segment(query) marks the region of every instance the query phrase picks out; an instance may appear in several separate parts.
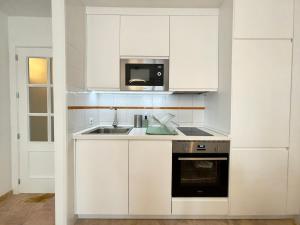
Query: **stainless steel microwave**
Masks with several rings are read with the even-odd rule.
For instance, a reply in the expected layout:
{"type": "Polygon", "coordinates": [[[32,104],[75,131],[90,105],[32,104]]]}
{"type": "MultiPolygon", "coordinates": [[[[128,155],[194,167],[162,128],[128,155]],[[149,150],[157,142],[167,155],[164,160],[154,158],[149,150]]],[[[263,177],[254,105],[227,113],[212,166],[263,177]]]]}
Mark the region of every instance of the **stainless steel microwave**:
{"type": "Polygon", "coordinates": [[[121,83],[120,86],[122,91],[168,91],[169,87],[169,59],[161,59],[139,58],[122,58],[120,61],[120,79],[121,83]]]}

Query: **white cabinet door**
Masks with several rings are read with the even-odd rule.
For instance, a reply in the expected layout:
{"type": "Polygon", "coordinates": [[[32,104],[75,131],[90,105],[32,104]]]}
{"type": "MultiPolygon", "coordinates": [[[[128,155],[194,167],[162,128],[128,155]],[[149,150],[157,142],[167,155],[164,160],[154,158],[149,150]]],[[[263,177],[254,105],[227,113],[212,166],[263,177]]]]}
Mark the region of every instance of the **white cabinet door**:
{"type": "Polygon", "coordinates": [[[129,215],[171,215],[171,178],[172,174],[171,169],[172,165],[172,145],[171,141],[129,141],[129,215]]]}
{"type": "Polygon", "coordinates": [[[234,0],[234,37],[237,38],[289,38],[293,37],[293,10],[294,0],[234,0]]]}
{"type": "Polygon", "coordinates": [[[87,215],[91,214],[102,215],[124,215],[128,214],[128,141],[124,140],[80,140],[76,142],[76,159],[75,163],[76,169],[76,214],[87,215]]]}
{"type": "Polygon", "coordinates": [[[235,40],[233,43],[233,57],[232,80],[232,117],[231,122],[232,146],[237,148],[250,147],[288,147],[289,143],[290,96],[291,88],[292,43],[288,40],[235,40]]]}
{"type": "Polygon", "coordinates": [[[107,90],[119,90],[120,86],[120,77],[119,70],[120,72],[119,38],[120,16],[116,15],[88,15],[87,18],[87,74],[86,80],[88,89],[107,90]]]}
{"type": "Polygon", "coordinates": [[[206,216],[211,215],[217,216],[218,215],[228,215],[228,198],[195,198],[191,198],[189,197],[185,198],[179,197],[181,198],[172,198],[172,215],[193,215],[198,216],[202,215],[206,216]]]}
{"type": "Polygon", "coordinates": [[[169,80],[170,86],[170,90],[185,90],[189,91],[208,90],[216,90],[218,87],[218,16],[170,16],[170,76],[169,80]]]}
{"type": "Polygon", "coordinates": [[[169,56],[169,16],[121,16],[121,23],[120,44],[120,48],[121,56],[169,56]]]}
{"type": "Polygon", "coordinates": [[[280,215],[285,214],[287,190],[287,173],[288,151],[285,149],[278,149],[274,150],[270,149],[257,149],[237,150],[233,149],[231,153],[230,180],[230,215],[280,215]]]}

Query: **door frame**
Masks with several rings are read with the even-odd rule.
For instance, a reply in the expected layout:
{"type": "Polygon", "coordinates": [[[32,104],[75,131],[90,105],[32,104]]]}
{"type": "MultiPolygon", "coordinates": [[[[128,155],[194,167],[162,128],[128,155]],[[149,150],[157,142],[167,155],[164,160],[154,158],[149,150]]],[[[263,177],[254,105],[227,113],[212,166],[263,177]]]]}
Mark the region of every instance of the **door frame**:
{"type": "Polygon", "coordinates": [[[27,48],[31,49],[36,48],[48,48],[52,49],[52,46],[21,46],[13,45],[9,47],[9,61],[10,93],[10,127],[11,141],[10,139],[11,147],[11,181],[13,194],[19,194],[19,188],[20,166],[19,143],[18,134],[19,130],[18,125],[19,121],[18,120],[18,95],[17,97],[18,89],[18,64],[17,49],[23,48],[27,48]]]}

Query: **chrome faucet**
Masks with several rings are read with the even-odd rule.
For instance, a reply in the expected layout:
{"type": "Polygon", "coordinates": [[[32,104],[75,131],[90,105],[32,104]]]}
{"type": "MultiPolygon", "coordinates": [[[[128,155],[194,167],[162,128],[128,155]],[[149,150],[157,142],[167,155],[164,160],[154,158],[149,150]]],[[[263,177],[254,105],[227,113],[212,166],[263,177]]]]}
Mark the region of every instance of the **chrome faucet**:
{"type": "Polygon", "coordinates": [[[112,125],[115,129],[118,125],[118,121],[117,112],[117,108],[111,108],[115,110],[114,113],[114,120],[112,125]]]}

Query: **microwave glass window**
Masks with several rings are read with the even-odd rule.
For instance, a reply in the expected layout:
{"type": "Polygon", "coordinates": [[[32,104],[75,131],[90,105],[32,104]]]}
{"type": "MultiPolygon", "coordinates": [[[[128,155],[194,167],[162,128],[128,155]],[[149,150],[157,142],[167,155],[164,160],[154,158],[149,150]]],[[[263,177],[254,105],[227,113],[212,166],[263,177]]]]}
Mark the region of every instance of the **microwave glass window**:
{"type": "Polygon", "coordinates": [[[149,69],[139,68],[131,68],[130,70],[130,74],[131,80],[144,80],[145,82],[149,82],[150,80],[150,71],[149,69]]]}
{"type": "Polygon", "coordinates": [[[130,64],[126,64],[126,71],[125,69],[126,74],[125,79],[126,77],[126,85],[129,86],[163,86],[164,84],[163,74],[164,70],[164,66],[161,64],[132,64],[128,63],[130,64]]]}

